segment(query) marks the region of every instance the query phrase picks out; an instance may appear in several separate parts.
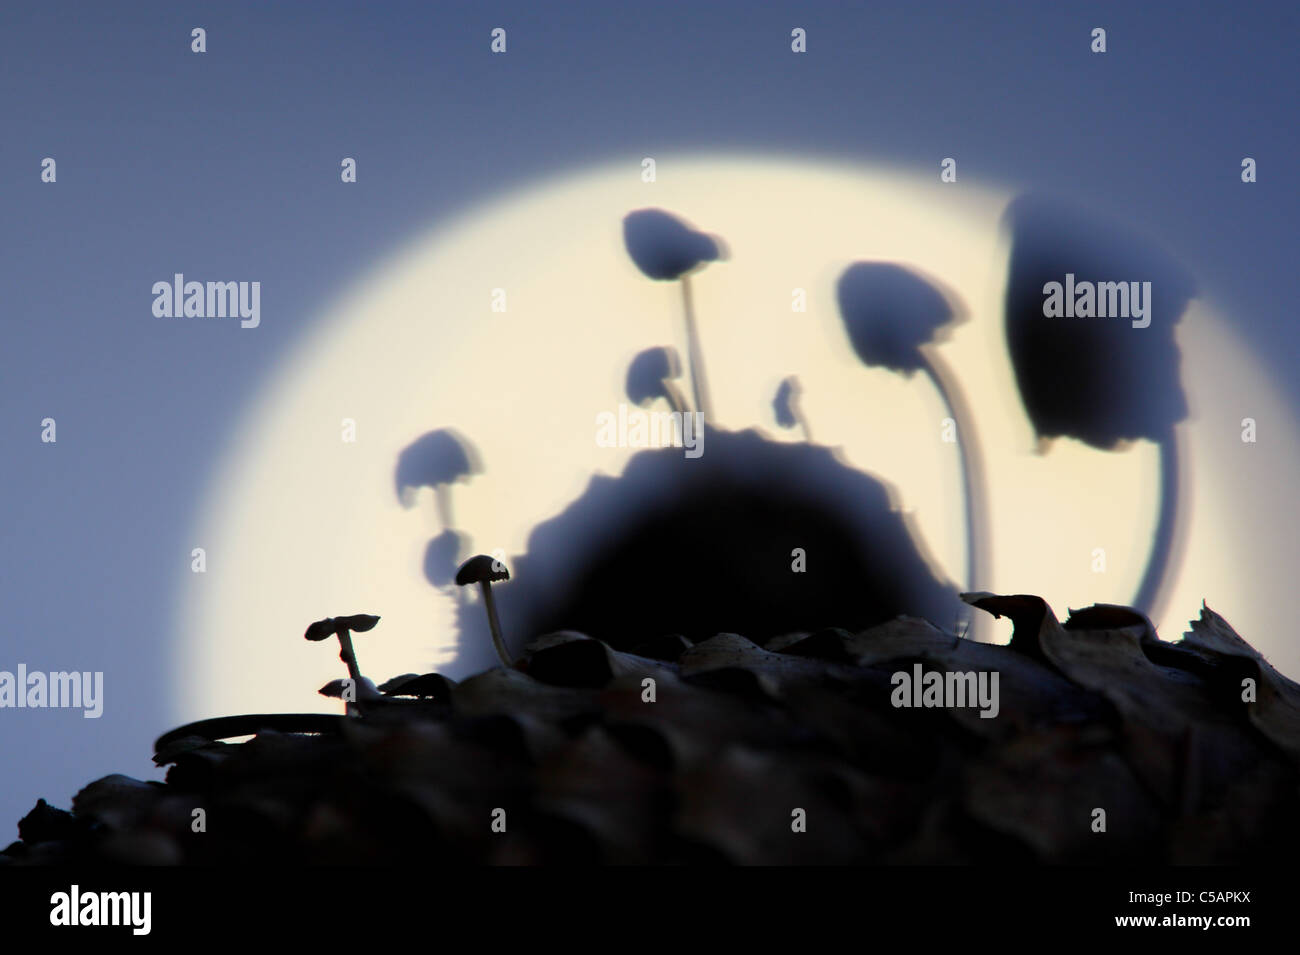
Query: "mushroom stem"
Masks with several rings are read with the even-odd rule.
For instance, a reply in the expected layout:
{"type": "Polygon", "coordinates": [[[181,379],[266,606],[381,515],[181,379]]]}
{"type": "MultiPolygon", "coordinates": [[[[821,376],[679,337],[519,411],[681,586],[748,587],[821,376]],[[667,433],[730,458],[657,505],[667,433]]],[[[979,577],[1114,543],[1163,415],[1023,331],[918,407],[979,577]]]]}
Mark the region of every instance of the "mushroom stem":
{"type": "Polygon", "coordinates": [[[796,422],[804,432],[806,442],[812,442],[812,436],[811,428],[803,411],[801,401],[801,389],[796,380],[793,386],[789,404],[790,411],[796,422]]]}
{"type": "Polygon", "coordinates": [[[480,584],[485,603],[494,646],[503,667],[510,668],[513,664],[506,649],[492,591],[490,582],[483,580],[480,584]]]}
{"type": "Polygon", "coordinates": [[[794,414],[805,435],[805,440],[811,443],[813,439],[811,428],[801,408],[794,408],[794,414]]]}
{"type": "Polygon", "coordinates": [[[439,483],[434,486],[435,502],[437,511],[443,530],[454,530],[454,521],[450,486],[445,483],[439,483]]]}
{"type": "Polygon", "coordinates": [[[1148,562],[1133,605],[1153,620],[1158,615],[1167,594],[1162,592],[1164,582],[1174,576],[1181,555],[1176,548],[1176,535],[1180,493],[1180,460],[1176,429],[1171,427],[1168,434],[1159,441],[1161,493],[1160,510],[1148,562]]]}
{"type": "Polygon", "coordinates": [[[679,279],[682,288],[688,344],[688,360],[690,365],[693,391],[696,409],[702,413],[706,422],[712,419],[712,411],[707,384],[702,352],[694,313],[693,300],[689,276],[684,275],[679,279]]]}
{"type": "MultiPolygon", "coordinates": [[[[958,388],[947,383],[953,376],[946,363],[931,349],[923,347],[920,351],[924,370],[935,386],[955,423],[963,473],[967,530],[967,587],[971,592],[985,589],[984,575],[987,565],[987,533],[986,499],[983,483],[983,468],[974,421],[958,388]]],[[[963,622],[969,624],[969,632],[974,639],[984,641],[987,630],[983,617],[972,619],[971,608],[965,607],[963,622]]]]}
{"type": "Polygon", "coordinates": [[[664,388],[665,396],[673,410],[684,415],[690,412],[689,406],[684,396],[681,391],[673,381],[665,378],[662,382],[664,388]]]}
{"type": "Polygon", "coordinates": [[[349,630],[343,629],[338,634],[341,649],[340,658],[346,666],[359,695],[362,679],[349,630]]]}

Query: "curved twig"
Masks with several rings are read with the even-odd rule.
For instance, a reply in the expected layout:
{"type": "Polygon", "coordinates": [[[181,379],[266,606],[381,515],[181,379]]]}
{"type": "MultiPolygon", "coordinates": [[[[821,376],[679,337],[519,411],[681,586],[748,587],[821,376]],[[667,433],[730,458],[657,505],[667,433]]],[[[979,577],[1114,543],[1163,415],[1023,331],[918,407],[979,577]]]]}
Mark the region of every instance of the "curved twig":
{"type": "Polygon", "coordinates": [[[154,742],[154,753],[158,754],[170,744],[189,736],[195,736],[215,741],[240,736],[252,735],[265,730],[287,733],[312,734],[332,734],[340,732],[347,717],[331,714],[303,713],[279,713],[275,714],[247,714],[206,719],[183,725],[163,734],[154,742]]]}

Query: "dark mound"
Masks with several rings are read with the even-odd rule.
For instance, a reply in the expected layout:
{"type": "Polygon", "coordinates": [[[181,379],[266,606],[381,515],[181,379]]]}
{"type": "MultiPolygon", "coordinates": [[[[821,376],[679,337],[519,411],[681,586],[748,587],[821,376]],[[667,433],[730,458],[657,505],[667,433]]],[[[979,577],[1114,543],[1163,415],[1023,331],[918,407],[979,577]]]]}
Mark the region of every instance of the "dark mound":
{"type": "MultiPolygon", "coordinates": [[[[856,631],[907,613],[950,626],[963,608],[954,587],[936,577],[883,482],[841,463],[826,447],[770,441],[755,431],[733,432],[708,427],[701,457],[689,459],[679,447],[648,450],[633,456],[621,478],[594,477],[584,493],[561,514],[538,525],[529,538],[527,554],[511,562],[512,581],[498,590],[505,633],[541,634],[562,629],[579,630],[622,650],[673,632],[700,639],[722,632],[739,632],[760,643],[786,633],[836,626],[856,631]],[[796,572],[796,549],[803,552],[802,570],[796,572]]],[[[468,604],[459,611],[463,647],[486,646],[482,608],[468,604]]]]}

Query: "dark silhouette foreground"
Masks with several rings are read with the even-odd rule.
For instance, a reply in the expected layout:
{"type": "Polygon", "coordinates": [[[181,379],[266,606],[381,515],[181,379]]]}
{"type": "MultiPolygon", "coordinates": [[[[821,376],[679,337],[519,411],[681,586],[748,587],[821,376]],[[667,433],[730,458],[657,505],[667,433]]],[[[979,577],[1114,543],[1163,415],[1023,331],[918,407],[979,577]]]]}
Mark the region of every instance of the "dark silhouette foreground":
{"type": "Polygon", "coordinates": [[[957,639],[919,620],[901,619],[856,633],[833,629],[759,645],[739,635],[663,639],[637,657],[575,632],[539,638],[513,669],[495,668],[458,683],[436,674],[409,675],[381,684],[382,698],[359,706],[357,717],[274,715],[187,726],[158,740],[156,762],[169,767],[164,785],[109,775],[75,795],[70,813],[41,802],[19,825],[20,841],[3,850],[0,863],[383,864],[430,867],[470,863],[1115,863],[1291,863],[1300,844],[1295,805],[1300,776],[1300,687],[1274,670],[1216,614],[1206,608],[1179,644],[1159,641],[1145,618],[1128,608],[1099,606],[1075,612],[1063,626],[1039,597],[970,595],[976,607],[1013,618],[1014,636],[1008,647],[957,639]],[[918,667],[939,672],[998,672],[999,715],[985,720],[974,707],[902,708],[892,705],[894,675],[918,667]],[[193,809],[206,810],[207,832],[192,831],[193,809]],[[1243,679],[1257,686],[1256,702],[1242,702],[1243,679]],[[231,744],[215,737],[254,732],[249,742],[231,744]],[[805,813],[806,832],[793,831],[796,808],[805,813]],[[1105,810],[1105,833],[1094,830],[1097,808],[1105,810]]]}

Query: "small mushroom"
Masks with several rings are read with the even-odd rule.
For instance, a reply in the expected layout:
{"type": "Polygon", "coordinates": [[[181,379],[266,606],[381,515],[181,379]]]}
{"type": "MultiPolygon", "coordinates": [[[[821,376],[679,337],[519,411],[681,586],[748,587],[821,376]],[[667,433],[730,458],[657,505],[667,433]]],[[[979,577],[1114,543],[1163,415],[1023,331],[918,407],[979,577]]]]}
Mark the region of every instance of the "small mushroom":
{"type": "MultiPolygon", "coordinates": [[[[353,696],[356,702],[370,701],[383,696],[371,680],[363,677],[359,682],[352,684],[355,688],[353,696]]],[[[320,695],[337,699],[344,699],[350,680],[336,679],[326,684],[317,691],[320,695]]]]}
{"type": "Polygon", "coordinates": [[[491,587],[492,582],[508,580],[510,576],[505,564],[488,555],[477,555],[464,562],[460,567],[455,578],[455,583],[459,586],[475,583],[480,584],[486,608],[490,628],[495,649],[503,667],[510,668],[512,663],[505,645],[491,587]]]}
{"type": "Polygon", "coordinates": [[[441,428],[424,434],[401,451],[395,471],[395,481],[399,499],[404,507],[414,506],[416,493],[420,487],[428,487],[433,490],[439,519],[445,531],[454,529],[454,517],[451,498],[451,485],[466,481],[483,470],[482,463],[476,450],[466,437],[451,428],[441,428]]]}
{"type": "Polygon", "coordinates": [[[689,410],[683,395],[674,382],[682,373],[679,357],[675,349],[666,345],[642,350],[633,359],[629,366],[626,382],[626,394],[633,403],[643,407],[656,398],[665,398],[674,411],[684,414],[689,410]]]}
{"type": "Polygon", "coordinates": [[[340,658],[347,667],[350,677],[355,683],[360,693],[364,683],[357,661],[351,638],[352,631],[365,632],[374,628],[379,620],[380,616],[364,614],[357,614],[349,616],[322,619],[311,624],[304,634],[305,639],[315,642],[326,640],[331,636],[337,636],[341,647],[340,658]]]}
{"type": "MultiPolygon", "coordinates": [[[[933,279],[914,270],[888,262],[856,262],[842,273],[837,284],[837,298],[845,330],[858,359],[867,367],[882,367],[909,377],[918,370],[927,375],[954,422],[962,468],[967,526],[967,589],[979,590],[988,566],[987,505],[982,460],[974,419],[952,371],[932,347],[951,327],[967,318],[966,310],[957,297],[933,279]]],[[[969,612],[963,609],[958,628],[972,621],[969,612]]]]}
{"type": "Polygon", "coordinates": [[[773,407],[777,423],[783,428],[790,429],[798,426],[802,428],[806,440],[812,441],[811,430],[799,404],[799,399],[802,390],[796,376],[787,376],[780,384],[773,402],[773,407]]]}
{"type": "Polygon", "coordinates": [[[690,275],[709,262],[726,259],[726,246],[715,237],[696,230],[680,219],[660,209],[641,209],[629,213],[623,220],[625,245],[630,257],[644,275],[657,281],[679,281],[682,290],[688,349],[687,355],[691,373],[695,408],[707,423],[713,416],[696,322],[690,280],[690,275]]]}

